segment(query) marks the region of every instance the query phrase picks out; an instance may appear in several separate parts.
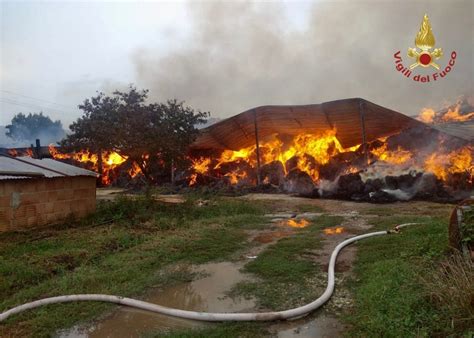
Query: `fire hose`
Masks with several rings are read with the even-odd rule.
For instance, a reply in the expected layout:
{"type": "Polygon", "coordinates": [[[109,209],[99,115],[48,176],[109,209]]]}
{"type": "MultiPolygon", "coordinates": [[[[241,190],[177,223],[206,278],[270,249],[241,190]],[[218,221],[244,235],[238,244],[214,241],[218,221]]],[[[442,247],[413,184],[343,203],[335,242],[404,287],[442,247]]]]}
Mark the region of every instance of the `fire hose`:
{"type": "Polygon", "coordinates": [[[317,309],[329,300],[333,293],[335,286],[335,267],[338,254],[344,247],[354,242],[364,239],[372,237],[395,233],[399,232],[401,228],[420,223],[407,223],[396,226],[393,230],[373,232],[356,236],[343,241],[336,246],[331,255],[328,267],[328,283],[326,289],[322,295],[314,301],[303,306],[282,311],[273,312],[251,313],[219,313],[190,311],[166,307],[151,303],[134,299],[119,296],[100,294],[86,294],[66,295],[46,298],[23,304],[10,309],[0,314],[0,323],[13,315],[42,306],[52,304],[82,301],[93,301],[106,302],[118,304],[136,308],[147,311],[186,319],[211,322],[236,321],[262,321],[285,320],[292,319],[304,316],[317,309]]]}

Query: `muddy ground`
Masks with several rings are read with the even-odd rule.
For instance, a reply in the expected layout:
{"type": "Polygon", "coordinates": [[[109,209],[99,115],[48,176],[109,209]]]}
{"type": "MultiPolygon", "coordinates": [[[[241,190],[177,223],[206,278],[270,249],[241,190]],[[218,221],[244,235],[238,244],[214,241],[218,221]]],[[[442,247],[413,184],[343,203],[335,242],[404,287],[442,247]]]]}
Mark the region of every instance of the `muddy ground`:
{"type": "MultiPolygon", "coordinates": [[[[319,249],[309,253],[314,261],[323,266],[326,272],[330,253],[338,243],[357,234],[369,232],[380,216],[411,214],[439,216],[447,214],[453,206],[424,202],[404,202],[382,205],[344,201],[309,199],[285,195],[251,194],[237,198],[248,200],[268,201],[272,203],[278,203],[278,211],[267,215],[267,227],[247,231],[249,246],[231,261],[174,267],[191,272],[194,277],[190,281],[167,287],[149,290],[143,299],[155,303],[171,307],[190,310],[217,312],[256,312],[264,310],[258,307],[255,299],[247,299],[243,297],[232,297],[229,293],[239,282],[253,280],[255,276],[242,272],[242,267],[280,239],[293,236],[296,230],[286,224],[288,219],[300,220],[305,219],[311,222],[322,215],[339,216],[342,220],[338,226],[343,227],[343,232],[336,234],[327,234],[323,232],[319,235],[323,244],[319,249]],[[297,211],[300,204],[316,206],[322,213],[297,211]]],[[[268,330],[276,337],[334,337],[341,336],[346,328],[339,317],[351,309],[352,301],[346,282],[351,278],[353,264],[357,254],[357,245],[348,246],[339,256],[336,268],[336,290],[330,301],[320,310],[304,318],[292,321],[268,324],[268,330]]],[[[121,308],[107,314],[92,324],[77,326],[59,333],[59,337],[100,337],[117,336],[138,337],[149,332],[166,332],[177,329],[204,327],[208,324],[147,313],[142,311],[128,308],[121,308]]],[[[314,287],[321,294],[326,286],[327,273],[322,273],[314,278],[314,287]]],[[[180,203],[184,200],[178,195],[162,195],[155,198],[170,203],[180,203]]],[[[104,190],[98,192],[98,199],[113,199],[119,191],[104,190]]]]}

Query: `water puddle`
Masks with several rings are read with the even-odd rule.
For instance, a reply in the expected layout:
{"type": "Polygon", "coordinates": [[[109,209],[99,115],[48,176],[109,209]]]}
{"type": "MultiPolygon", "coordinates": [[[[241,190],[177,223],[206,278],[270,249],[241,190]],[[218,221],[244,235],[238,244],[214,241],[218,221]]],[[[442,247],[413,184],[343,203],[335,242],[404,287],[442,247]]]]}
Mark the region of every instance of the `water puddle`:
{"type": "MultiPolygon", "coordinates": [[[[203,272],[206,276],[189,283],[182,283],[159,290],[151,291],[146,298],[146,301],[174,308],[199,311],[222,312],[253,311],[255,303],[253,300],[239,299],[234,300],[226,296],[226,292],[230,290],[236,283],[250,279],[238,270],[244,265],[230,262],[220,262],[201,265],[195,268],[194,272],[203,272]]],[[[147,332],[161,332],[179,328],[190,328],[209,324],[151,313],[127,307],[123,307],[107,316],[104,320],[95,323],[91,326],[76,326],[68,330],[59,333],[59,337],[64,338],[124,337],[138,337],[147,332]]]]}
{"type": "Polygon", "coordinates": [[[323,315],[321,315],[312,320],[304,319],[286,322],[274,325],[269,329],[274,332],[277,338],[290,338],[294,337],[303,338],[312,338],[317,337],[322,338],[326,337],[331,338],[341,336],[344,330],[344,326],[340,324],[338,320],[335,318],[323,315]]]}

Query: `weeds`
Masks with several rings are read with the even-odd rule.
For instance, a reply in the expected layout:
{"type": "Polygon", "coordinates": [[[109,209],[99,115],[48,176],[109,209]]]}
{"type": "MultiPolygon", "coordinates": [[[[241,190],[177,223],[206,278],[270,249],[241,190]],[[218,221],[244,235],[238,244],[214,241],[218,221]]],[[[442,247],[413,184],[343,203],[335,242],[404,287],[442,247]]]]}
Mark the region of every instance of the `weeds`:
{"type": "Polygon", "coordinates": [[[445,322],[443,327],[450,327],[455,332],[461,332],[470,328],[474,329],[474,263],[469,259],[457,253],[437,263],[432,265],[428,272],[420,276],[426,294],[439,311],[444,314],[440,319],[445,322]]]}

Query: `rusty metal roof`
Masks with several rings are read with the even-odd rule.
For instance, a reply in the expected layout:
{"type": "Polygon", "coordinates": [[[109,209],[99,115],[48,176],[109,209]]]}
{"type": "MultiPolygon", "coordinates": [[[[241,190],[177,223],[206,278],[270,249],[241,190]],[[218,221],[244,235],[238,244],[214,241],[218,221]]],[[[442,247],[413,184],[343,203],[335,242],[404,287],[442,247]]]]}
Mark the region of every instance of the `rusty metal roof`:
{"type": "Polygon", "coordinates": [[[0,180],[13,179],[23,179],[37,177],[45,177],[49,178],[54,177],[81,176],[90,176],[97,177],[96,173],[88,170],[50,159],[36,159],[29,157],[12,157],[0,155],[0,180]]]}
{"type": "Polygon", "coordinates": [[[235,150],[255,144],[255,130],[258,129],[258,135],[260,140],[277,133],[281,135],[295,135],[303,133],[318,133],[332,129],[336,129],[336,136],[343,147],[347,148],[363,143],[363,130],[365,130],[365,137],[367,142],[378,138],[395,134],[407,128],[425,125],[410,117],[360,98],[352,98],[319,104],[288,106],[263,106],[251,109],[210,126],[201,130],[195,142],[191,145],[191,149],[230,149],[235,150]]]}

